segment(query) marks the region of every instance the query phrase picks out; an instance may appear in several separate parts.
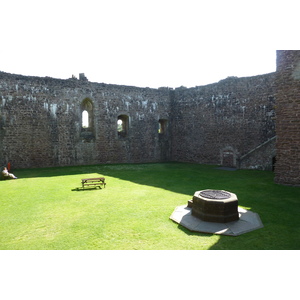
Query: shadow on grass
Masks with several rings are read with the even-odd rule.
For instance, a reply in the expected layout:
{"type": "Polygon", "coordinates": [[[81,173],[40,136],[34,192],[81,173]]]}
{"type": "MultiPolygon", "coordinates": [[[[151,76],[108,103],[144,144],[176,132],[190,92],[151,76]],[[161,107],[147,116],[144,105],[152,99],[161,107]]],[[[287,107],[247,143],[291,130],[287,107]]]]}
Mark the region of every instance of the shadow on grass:
{"type": "Polygon", "coordinates": [[[185,163],[171,163],[128,164],[74,166],[13,170],[20,179],[29,178],[49,177],[81,175],[84,178],[92,174],[95,176],[104,176],[117,178],[122,180],[169,190],[173,192],[185,194],[191,196],[197,191],[203,189],[222,189],[231,191],[235,193],[243,192],[248,181],[257,181],[252,184],[258,183],[262,180],[272,180],[274,175],[270,172],[246,170],[238,170],[232,173],[232,169],[228,170],[212,165],[204,165],[185,163]]]}
{"type": "Polygon", "coordinates": [[[95,170],[96,165],[91,165],[93,166],[75,166],[57,167],[41,168],[23,169],[19,169],[13,170],[13,174],[15,172],[20,179],[25,178],[29,178],[50,177],[65,176],[76,175],[80,175],[80,174],[84,175],[91,172],[91,171],[95,170]]]}
{"type": "Polygon", "coordinates": [[[40,168],[32,169],[19,169],[14,171],[20,179],[29,178],[49,177],[81,175],[84,178],[91,175],[117,178],[126,181],[130,181],[138,184],[151,186],[189,195],[192,195],[196,189],[201,189],[204,183],[200,175],[202,172],[206,173],[206,180],[210,177],[207,173],[212,171],[212,173],[225,171],[215,170],[213,166],[202,166],[199,171],[200,165],[187,164],[183,163],[150,163],[148,164],[126,164],[104,165],[71,166],[63,167],[40,168]],[[191,172],[191,168],[196,172],[191,172]]]}
{"type": "MultiPolygon", "coordinates": [[[[109,188],[114,189],[109,184],[109,180],[113,178],[167,190],[176,193],[182,194],[182,205],[186,203],[196,191],[204,189],[218,189],[231,191],[238,196],[240,206],[258,213],[264,226],[265,227],[236,237],[221,236],[217,243],[213,245],[210,249],[295,249],[300,250],[300,219],[296,212],[300,210],[300,187],[292,187],[276,185],[273,180],[273,173],[268,171],[242,170],[233,171],[218,169],[217,166],[182,163],[150,163],[148,164],[129,164],[101,165],[66,167],[34,169],[26,169],[14,170],[15,175],[21,178],[47,177],[58,176],[75,176],[84,178],[90,174],[106,177],[109,188]]],[[[179,225],[179,229],[188,235],[195,236],[213,236],[210,234],[192,232],[179,225]]],[[[75,189],[71,191],[95,191],[95,189],[75,189]]]]}
{"type": "Polygon", "coordinates": [[[179,229],[185,233],[186,234],[190,236],[208,237],[210,237],[214,235],[215,234],[205,233],[191,231],[183,226],[179,224],[177,227],[179,229]]]}
{"type": "Polygon", "coordinates": [[[79,187],[81,188],[77,187],[79,188],[75,188],[70,191],[82,192],[93,191],[94,191],[102,189],[103,188],[99,188],[99,189],[94,187],[92,188],[83,188],[79,187]]]}

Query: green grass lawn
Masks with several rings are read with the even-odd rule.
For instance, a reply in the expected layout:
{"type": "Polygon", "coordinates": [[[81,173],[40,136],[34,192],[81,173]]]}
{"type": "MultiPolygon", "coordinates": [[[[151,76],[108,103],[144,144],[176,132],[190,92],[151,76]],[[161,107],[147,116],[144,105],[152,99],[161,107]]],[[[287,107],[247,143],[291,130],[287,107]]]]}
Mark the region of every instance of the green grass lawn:
{"type": "Polygon", "coordinates": [[[214,166],[179,163],[166,163],[164,164],[134,164],[104,165],[14,170],[17,180],[0,181],[1,192],[0,199],[0,249],[155,249],[300,249],[300,187],[279,186],[273,183],[273,172],[248,170],[228,171],[218,169],[214,166]],[[240,206],[258,213],[264,225],[263,228],[235,237],[191,232],[169,219],[174,209],[178,206],[186,204],[196,191],[209,188],[227,190],[237,194],[240,206]],[[101,176],[106,178],[106,188],[79,190],[81,178],[101,176]]]}

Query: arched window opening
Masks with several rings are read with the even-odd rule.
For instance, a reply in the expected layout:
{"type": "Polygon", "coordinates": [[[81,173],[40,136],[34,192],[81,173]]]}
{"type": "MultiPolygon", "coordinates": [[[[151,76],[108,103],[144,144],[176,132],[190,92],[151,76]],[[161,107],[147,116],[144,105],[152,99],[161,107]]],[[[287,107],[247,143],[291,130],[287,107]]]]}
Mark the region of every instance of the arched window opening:
{"type": "Polygon", "coordinates": [[[117,125],[117,129],[119,137],[123,137],[127,136],[128,132],[128,123],[129,119],[127,115],[120,115],[119,117],[118,115],[117,125]]]}
{"type": "Polygon", "coordinates": [[[84,110],[82,113],[82,128],[88,128],[89,126],[89,114],[87,110],[84,110]]]}
{"type": "Polygon", "coordinates": [[[81,107],[82,121],[81,119],[82,128],[90,128],[90,130],[93,126],[93,106],[92,102],[89,98],[85,98],[87,99],[84,99],[81,105],[81,107]]]}
{"type": "Polygon", "coordinates": [[[118,128],[117,126],[118,133],[119,132],[123,131],[123,121],[120,119],[118,119],[117,124],[118,128]]]}
{"type": "Polygon", "coordinates": [[[159,122],[158,132],[159,134],[163,134],[166,133],[167,125],[167,120],[163,119],[160,119],[159,122]]]}
{"type": "Polygon", "coordinates": [[[80,136],[81,136],[83,142],[90,142],[94,140],[95,140],[94,124],[94,120],[93,103],[89,98],[86,98],[82,101],[81,106],[81,132],[80,136]]]}

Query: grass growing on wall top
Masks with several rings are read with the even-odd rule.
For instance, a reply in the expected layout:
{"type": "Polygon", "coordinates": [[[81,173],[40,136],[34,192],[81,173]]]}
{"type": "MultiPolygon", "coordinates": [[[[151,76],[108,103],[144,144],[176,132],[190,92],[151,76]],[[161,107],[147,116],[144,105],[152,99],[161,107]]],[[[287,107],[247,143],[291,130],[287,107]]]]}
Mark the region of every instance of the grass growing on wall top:
{"type": "Polygon", "coordinates": [[[300,249],[300,220],[297,213],[300,209],[300,188],[274,185],[272,172],[248,170],[228,171],[216,169],[216,166],[178,163],[166,163],[164,164],[137,164],[103,165],[37,169],[13,170],[20,179],[14,180],[0,181],[1,192],[0,199],[0,249],[188,249],[300,249]],[[196,233],[191,232],[170,220],[169,218],[176,206],[183,205],[192,197],[195,191],[208,188],[227,190],[237,194],[240,206],[258,213],[264,225],[263,228],[235,237],[196,233]],[[81,178],[96,177],[105,176],[107,184],[106,188],[81,190],[81,178]]]}

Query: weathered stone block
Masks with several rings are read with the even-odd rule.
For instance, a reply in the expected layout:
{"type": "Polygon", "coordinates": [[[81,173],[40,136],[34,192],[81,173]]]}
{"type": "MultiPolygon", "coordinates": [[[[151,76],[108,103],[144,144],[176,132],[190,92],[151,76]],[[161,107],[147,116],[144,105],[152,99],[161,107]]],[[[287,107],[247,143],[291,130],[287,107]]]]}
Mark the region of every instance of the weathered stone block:
{"type": "Polygon", "coordinates": [[[238,201],[237,196],[233,193],[228,192],[224,191],[219,191],[226,195],[226,193],[229,195],[220,199],[215,199],[205,196],[205,191],[214,191],[212,190],[206,190],[200,191],[195,192],[193,198],[192,211],[192,215],[199,218],[204,221],[211,222],[224,223],[239,220],[238,207],[238,201]]]}

